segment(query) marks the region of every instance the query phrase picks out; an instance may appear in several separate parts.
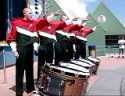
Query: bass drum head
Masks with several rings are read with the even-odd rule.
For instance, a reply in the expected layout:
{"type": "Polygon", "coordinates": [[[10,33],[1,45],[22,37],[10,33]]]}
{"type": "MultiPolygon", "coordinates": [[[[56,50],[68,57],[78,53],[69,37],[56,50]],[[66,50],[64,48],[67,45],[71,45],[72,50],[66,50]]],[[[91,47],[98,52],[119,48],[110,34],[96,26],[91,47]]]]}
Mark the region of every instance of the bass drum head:
{"type": "Polygon", "coordinates": [[[77,60],[71,59],[71,63],[76,63],[74,64],[79,65],[85,67],[91,67],[91,65],[85,62],[83,62],[79,60],[77,60]]]}
{"type": "Polygon", "coordinates": [[[88,55],[87,60],[89,60],[95,63],[100,63],[101,62],[99,58],[91,57],[93,56],[89,56],[88,55]]]}
{"type": "Polygon", "coordinates": [[[89,70],[86,68],[82,66],[72,63],[60,63],[60,66],[63,67],[73,70],[80,72],[87,73],[89,73],[89,70]]]}
{"type": "Polygon", "coordinates": [[[91,64],[89,65],[94,66],[95,64],[88,60],[84,59],[82,59],[80,58],[79,60],[86,63],[91,64]]]}

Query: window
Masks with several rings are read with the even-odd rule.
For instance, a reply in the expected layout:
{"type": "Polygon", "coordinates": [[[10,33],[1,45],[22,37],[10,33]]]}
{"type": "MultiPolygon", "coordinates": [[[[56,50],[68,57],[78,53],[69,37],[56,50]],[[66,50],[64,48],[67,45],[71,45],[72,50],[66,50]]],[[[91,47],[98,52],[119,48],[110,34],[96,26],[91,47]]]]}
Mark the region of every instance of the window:
{"type": "MultiPolygon", "coordinates": [[[[118,47],[118,41],[121,36],[123,36],[123,34],[119,34],[121,35],[106,35],[105,38],[105,42],[106,46],[113,46],[118,47]]],[[[125,35],[124,36],[125,38],[125,35]]]]}

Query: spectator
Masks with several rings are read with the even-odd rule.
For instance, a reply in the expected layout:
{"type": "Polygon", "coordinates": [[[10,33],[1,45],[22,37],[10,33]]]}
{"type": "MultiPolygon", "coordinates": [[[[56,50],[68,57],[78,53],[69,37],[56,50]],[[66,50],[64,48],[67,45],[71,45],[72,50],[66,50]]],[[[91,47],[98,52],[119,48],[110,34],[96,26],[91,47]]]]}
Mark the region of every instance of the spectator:
{"type": "Polygon", "coordinates": [[[120,58],[121,55],[123,59],[124,58],[124,54],[125,46],[125,42],[124,37],[120,37],[122,38],[118,40],[119,50],[119,54],[118,58],[120,58]]]}

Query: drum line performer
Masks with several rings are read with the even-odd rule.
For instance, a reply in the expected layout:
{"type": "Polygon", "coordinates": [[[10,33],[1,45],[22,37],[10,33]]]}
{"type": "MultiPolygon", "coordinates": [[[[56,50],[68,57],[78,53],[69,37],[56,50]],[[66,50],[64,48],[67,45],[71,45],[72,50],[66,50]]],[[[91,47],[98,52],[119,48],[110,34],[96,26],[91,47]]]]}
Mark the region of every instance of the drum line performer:
{"type": "Polygon", "coordinates": [[[54,43],[56,42],[55,29],[56,28],[54,24],[51,24],[51,23],[53,20],[54,16],[59,14],[58,10],[57,12],[50,14],[45,14],[45,16],[39,18],[36,24],[37,32],[38,30],[39,38],[40,42],[39,42],[40,44],[38,50],[38,76],[37,78],[38,82],[41,76],[41,72],[43,71],[42,69],[45,63],[49,63],[51,64],[53,63],[54,53],[54,43]]]}
{"type": "Polygon", "coordinates": [[[86,21],[83,25],[82,23],[83,28],[79,29],[81,30],[74,31],[74,33],[76,36],[75,40],[74,38],[75,49],[74,47],[75,51],[75,56],[74,56],[76,60],[80,58],[81,55],[81,58],[85,59],[86,57],[86,46],[87,38],[86,37],[93,32],[94,32],[95,28],[96,30],[96,26],[94,27],[85,27],[86,21]]]}
{"type": "Polygon", "coordinates": [[[55,65],[58,65],[60,61],[67,62],[71,61],[69,60],[73,58],[73,45],[70,39],[72,39],[69,37],[73,37],[75,36],[72,32],[73,30],[77,30],[82,27],[77,24],[74,24],[72,23],[75,18],[71,19],[70,20],[67,16],[63,16],[61,17],[59,22],[62,22],[63,24],[61,28],[57,28],[56,31],[57,43],[56,41],[55,48],[55,65]]]}
{"type": "Polygon", "coordinates": [[[16,81],[15,79],[16,83],[16,96],[23,96],[23,82],[24,70],[26,73],[26,83],[27,93],[29,94],[35,89],[34,86],[33,68],[33,49],[36,50],[35,48],[38,48],[36,47],[38,40],[38,35],[36,31],[36,25],[35,21],[31,19],[32,15],[32,10],[28,8],[24,8],[23,11],[24,17],[15,19],[13,19],[11,25],[12,25],[9,35],[8,33],[7,41],[11,48],[13,52],[15,57],[16,57],[16,81]],[[34,49],[33,47],[34,44],[34,49]]]}

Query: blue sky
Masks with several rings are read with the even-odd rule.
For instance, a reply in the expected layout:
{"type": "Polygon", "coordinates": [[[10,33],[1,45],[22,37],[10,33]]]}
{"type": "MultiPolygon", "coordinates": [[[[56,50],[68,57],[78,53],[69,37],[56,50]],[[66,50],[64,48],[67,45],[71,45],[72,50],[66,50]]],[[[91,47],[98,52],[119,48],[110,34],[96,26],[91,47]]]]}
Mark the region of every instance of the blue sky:
{"type": "Polygon", "coordinates": [[[97,7],[101,1],[103,2],[114,15],[114,17],[115,15],[118,20],[119,18],[119,21],[123,24],[125,24],[125,0],[89,0],[92,2],[87,2],[86,5],[86,10],[91,13],[95,12],[94,11],[97,7]]]}
{"type": "Polygon", "coordinates": [[[96,9],[100,2],[103,2],[114,15],[122,24],[125,24],[125,0],[54,0],[58,2],[62,8],[63,9],[64,9],[63,11],[68,14],[67,17],[69,14],[69,17],[77,16],[80,17],[80,16],[85,18],[86,17],[88,13],[93,13],[95,9],[96,9]]]}

